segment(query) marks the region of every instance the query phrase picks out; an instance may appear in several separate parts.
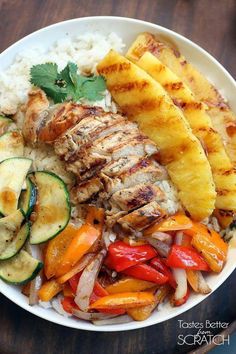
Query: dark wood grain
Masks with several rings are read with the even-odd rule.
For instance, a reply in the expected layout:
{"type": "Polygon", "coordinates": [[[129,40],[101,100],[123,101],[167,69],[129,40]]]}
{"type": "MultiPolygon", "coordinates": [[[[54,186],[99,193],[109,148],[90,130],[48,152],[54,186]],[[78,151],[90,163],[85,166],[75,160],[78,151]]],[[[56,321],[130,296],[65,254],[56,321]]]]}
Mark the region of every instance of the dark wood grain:
{"type": "MultiPolygon", "coordinates": [[[[0,52],[17,40],[37,29],[56,22],[77,17],[99,15],[112,15],[132,17],[149,21],[174,30],[190,38],[216,57],[232,75],[236,76],[236,25],[236,0],[223,0],[219,1],[211,0],[144,0],[140,1],[132,0],[81,0],[0,0],[0,52]]],[[[196,321],[202,322],[206,320],[231,322],[236,319],[235,299],[236,295],[235,271],[222,286],[202,303],[184,314],[174,319],[158,325],[135,331],[115,333],[97,333],[75,330],[61,327],[38,318],[21,309],[1,295],[0,300],[0,354],[52,354],[56,353],[65,354],[111,354],[158,354],[185,353],[193,349],[193,347],[176,345],[178,334],[189,334],[191,330],[184,330],[179,328],[178,323],[179,318],[187,322],[196,321]]],[[[214,329],[213,333],[218,333],[220,329],[214,329]]]]}

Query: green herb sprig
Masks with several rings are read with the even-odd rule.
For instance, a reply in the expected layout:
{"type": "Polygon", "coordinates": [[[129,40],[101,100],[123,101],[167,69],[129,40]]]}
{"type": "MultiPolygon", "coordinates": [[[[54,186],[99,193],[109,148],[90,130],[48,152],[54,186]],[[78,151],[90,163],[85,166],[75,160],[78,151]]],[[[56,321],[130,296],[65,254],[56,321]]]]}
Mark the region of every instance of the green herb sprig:
{"type": "Polygon", "coordinates": [[[59,73],[57,64],[53,63],[49,63],[41,64],[33,66],[30,70],[30,82],[34,85],[41,88],[55,103],[63,102],[67,100],[78,101],[82,98],[84,98],[90,101],[95,101],[100,100],[104,97],[102,94],[106,88],[105,82],[102,76],[83,76],[78,74],[77,71],[78,69],[76,64],[69,61],[65,68],[59,73]]]}

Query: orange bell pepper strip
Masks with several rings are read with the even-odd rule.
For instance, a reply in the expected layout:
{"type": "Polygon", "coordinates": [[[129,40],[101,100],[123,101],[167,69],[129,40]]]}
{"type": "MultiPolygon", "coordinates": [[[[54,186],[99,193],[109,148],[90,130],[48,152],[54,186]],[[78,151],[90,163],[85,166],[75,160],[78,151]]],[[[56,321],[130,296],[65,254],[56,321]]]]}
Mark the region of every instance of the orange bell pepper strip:
{"type": "Polygon", "coordinates": [[[199,251],[205,260],[208,264],[212,271],[216,272],[220,272],[222,269],[226,260],[228,248],[227,244],[221,237],[218,233],[211,229],[208,229],[205,225],[198,223],[194,223],[191,229],[183,231],[188,235],[192,236],[192,240],[191,243],[193,247],[199,251]]]}
{"type": "Polygon", "coordinates": [[[88,211],[86,218],[86,224],[92,225],[95,228],[100,232],[100,237],[101,237],[103,229],[105,217],[105,212],[103,208],[99,208],[90,205],[87,209],[88,211]]]}
{"type": "Polygon", "coordinates": [[[48,280],[49,279],[56,275],[55,274],[62,257],[64,254],[67,247],[71,241],[78,231],[78,228],[72,225],[73,224],[68,224],[67,226],[61,233],[51,240],[47,244],[44,256],[44,272],[48,280]]]}
{"type": "Polygon", "coordinates": [[[99,237],[99,231],[92,226],[87,224],[83,224],[78,230],[77,233],[71,241],[68,246],[61,260],[61,262],[58,266],[56,273],[56,277],[60,277],[70,271],[75,264],[83,257],[83,255],[87,253],[91,247],[99,237]]]}
{"type": "Polygon", "coordinates": [[[156,291],[155,298],[155,302],[152,304],[135,308],[131,308],[127,310],[127,314],[135,320],[137,321],[141,321],[145,320],[150,316],[153,311],[157,306],[159,303],[163,302],[166,297],[169,293],[170,291],[170,287],[167,285],[163,285],[156,291]]]}
{"type": "Polygon", "coordinates": [[[59,285],[55,279],[51,279],[51,280],[45,282],[39,290],[38,292],[38,296],[41,301],[45,301],[45,302],[49,301],[56,295],[60,292],[62,291],[63,287],[60,283],[59,285]]]}
{"type": "Polygon", "coordinates": [[[146,236],[148,236],[156,232],[163,232],[174,231],[183,230],[191,228],[192,224],[192,222],[186,215],[182,214],[178,214],[171,216],[168,218],[159,223],[157,223],[145,229],[144,234],[146,236]]]}
{"type": "MultiPolygon", "coordinates": [[[[100,298],[109,295],[109,294],[101,285],[98,281],[96,281],[94,287],[93,292],[90,298],[90,305],[99,299],[100,298]]],[[[102,308],[98,310],[99,312],[115,314],[120,315],[125,313],[126,312],[123,308],[115,309],[102,308]]]]}
{"type": "Polygon", "coordinates": [[[94,257],[94,253],[90,253],[86,254],[72,267],[70,271],[58,278],[57,277],[57,282],[61,284],[65,283],[66,282],[75,275],[83,270],[88,264],[92,259],[94,257]]]}
{"type": "Polygon", "coordinates": [[[113,294],[127,292],[133,292],[142,291],[153,287],[154,285],[155,287],[155,283],[143,280],[132,278],[127,277],[127,278],[122,279],[106,287],[105,289],[109,294],[113,294]]]}
{"type": "Polygon", "coordinates": [[[102,297],[92,304],[90,305],[90,309],[95,309],[97,310],[105,308],[108,309],[118,309],[122,308],[125,309],[137,307],[147,305],[153,304],[155,301],[155,296],[150,292],[125,292],[127,293],[122,293],[109,295],[104,297],[102,297]]]}

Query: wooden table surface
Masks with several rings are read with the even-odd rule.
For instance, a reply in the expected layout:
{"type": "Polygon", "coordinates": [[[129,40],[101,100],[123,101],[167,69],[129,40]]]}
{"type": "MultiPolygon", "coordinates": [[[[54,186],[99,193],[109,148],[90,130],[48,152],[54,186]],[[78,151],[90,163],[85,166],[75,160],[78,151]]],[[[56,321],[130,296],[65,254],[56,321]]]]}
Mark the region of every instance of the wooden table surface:
{"type": "MultiPolygon", "coordinates": [[[[98,15],[111,15],[132,17],[152,22],[170,28],[194,41],[204,48],[219,60],[232,75],[236,76],[236,26],[236,0],[138,0],[81,0],[0,0],[0,52],[24,36],[44,26],[60,21],[78,17],[98,15]]],[[[177,345],[177,335],[191,333],[191,329],[180,329],[177,320],[204,322],[206,320],[231,322],[236,319],[235,299],[236,295],[235,271],[218,290],[199,305],[176,318],[155,326],[134,331],[115,333],[100,333],[88,332],[64,328],[33,316],[0,295],[0,354],[75,354],[105,354],[109,353],[118,354],[186,353],[194,347],[177,345]]],[[[220,329],[214,329],[213,333],[218,333],[220,329]]]]}

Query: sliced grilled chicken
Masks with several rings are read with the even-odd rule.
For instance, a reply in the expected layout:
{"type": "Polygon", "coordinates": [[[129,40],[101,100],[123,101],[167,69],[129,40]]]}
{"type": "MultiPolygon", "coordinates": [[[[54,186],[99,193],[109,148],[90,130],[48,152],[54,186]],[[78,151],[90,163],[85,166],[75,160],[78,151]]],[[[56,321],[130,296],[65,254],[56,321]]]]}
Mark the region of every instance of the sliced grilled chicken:
{"type": "Polygon", "coordinates": [[[80,183],[73,187],[70,194],[71,196],[71,200],[74,204],[83,203],[89,200],[101,190],[103,189],[103,186],[100,180],[100,178],[96,177],[94,177],[90,179],[80,183]]]}
{"type": "Polygon", "coordinates": [[[94,115],[90,115],[85,118],[79,123],[69,130],[66,133],[56,140],[54,145],[56,153],[61,156],[67,161],[72,161],[76,160],[77,154],[81,146],[91,143],[95,138],[97,139],[120,130],[124,129],[125,119],[124,117],[120,115],[103,113],[103,115],[99,116],[94,115]]]}
{"type": "Polygon", "coordinates": [[[127,211],[131,211],[153,201],[165,201],[165,195],[162,190],[158,187],[154,185],[150,184],[138,184],[133,187],[127,188],[120,191],[114,193],[110,200],[111,205],[114,202],[122,210],[127,211]]]}
{"type": "Polygon", "coordinates": [[[26,140],[27,141],[34,145],[37,141],[39,132],[42,126],[44,125],[49,113],[49,102],[43,90],[37,89],[38,90],[33,90],[29,93],[27,106],[24,123],[22,130],[23,135],[26,140]]]}
{"type": "Polygon", "coordinates": [[[116,177],[111,178],[102,173],[101,174],[101,179],[103,183],[105,190],[105,197],[108,197],[112,195],[116,192],[136,185],[142,183],[154,183],[159,180],[165,179],[167,177],[165,169],[152,159],[143,159],[130,169],[126,172],[121,174],[116,177]]]}
{"type": "Polygon", "coordinates": [[[98,204],[106,208],[107,224],[113,225],[118,221],[118,225],[126,230],[131,230],[141,231],[155,221],[165,217],[166,213],[158,204],[165,200],[165,194],[153,183],[167,178],[166,170],[152,157],[159,152],[157,146],[139,130],[136,124],[130,122],[122,115],[103,111],[101,108],[84,106],[70,102],[53,106],[49,109],[48,101],[39,89],[37,94],[30,93],[26,111],[25,126],[26,136],[32,142],[45,142],[54,145],[55,152],[65,163],[65,168],[75,174],[77,178],[77,184],[71,189],[71,199],[73,203],[85,203],[96,197],[98,204]]]}
{"type": "Polygon", "coordinates": [[[54,143],[55,139],[56,139],[62,134],[79,122],[84,118],[88,116],[98,116],[102,114],[103,110],[98,107],[82,106],[72,102],[56,105],[53,113],[46,123],[41,129],[38,136],[39,140],[49,143],[54,143]]]}
{"type": "Polygon", "coordinates": [[[159,205],[156,201],[154,201],[138,209],[133,211],[117,220],[118,223],[125,229],[130,230],[141,231],[153,223],[158,221],[166,217],[166,213],[159,205]]]}

